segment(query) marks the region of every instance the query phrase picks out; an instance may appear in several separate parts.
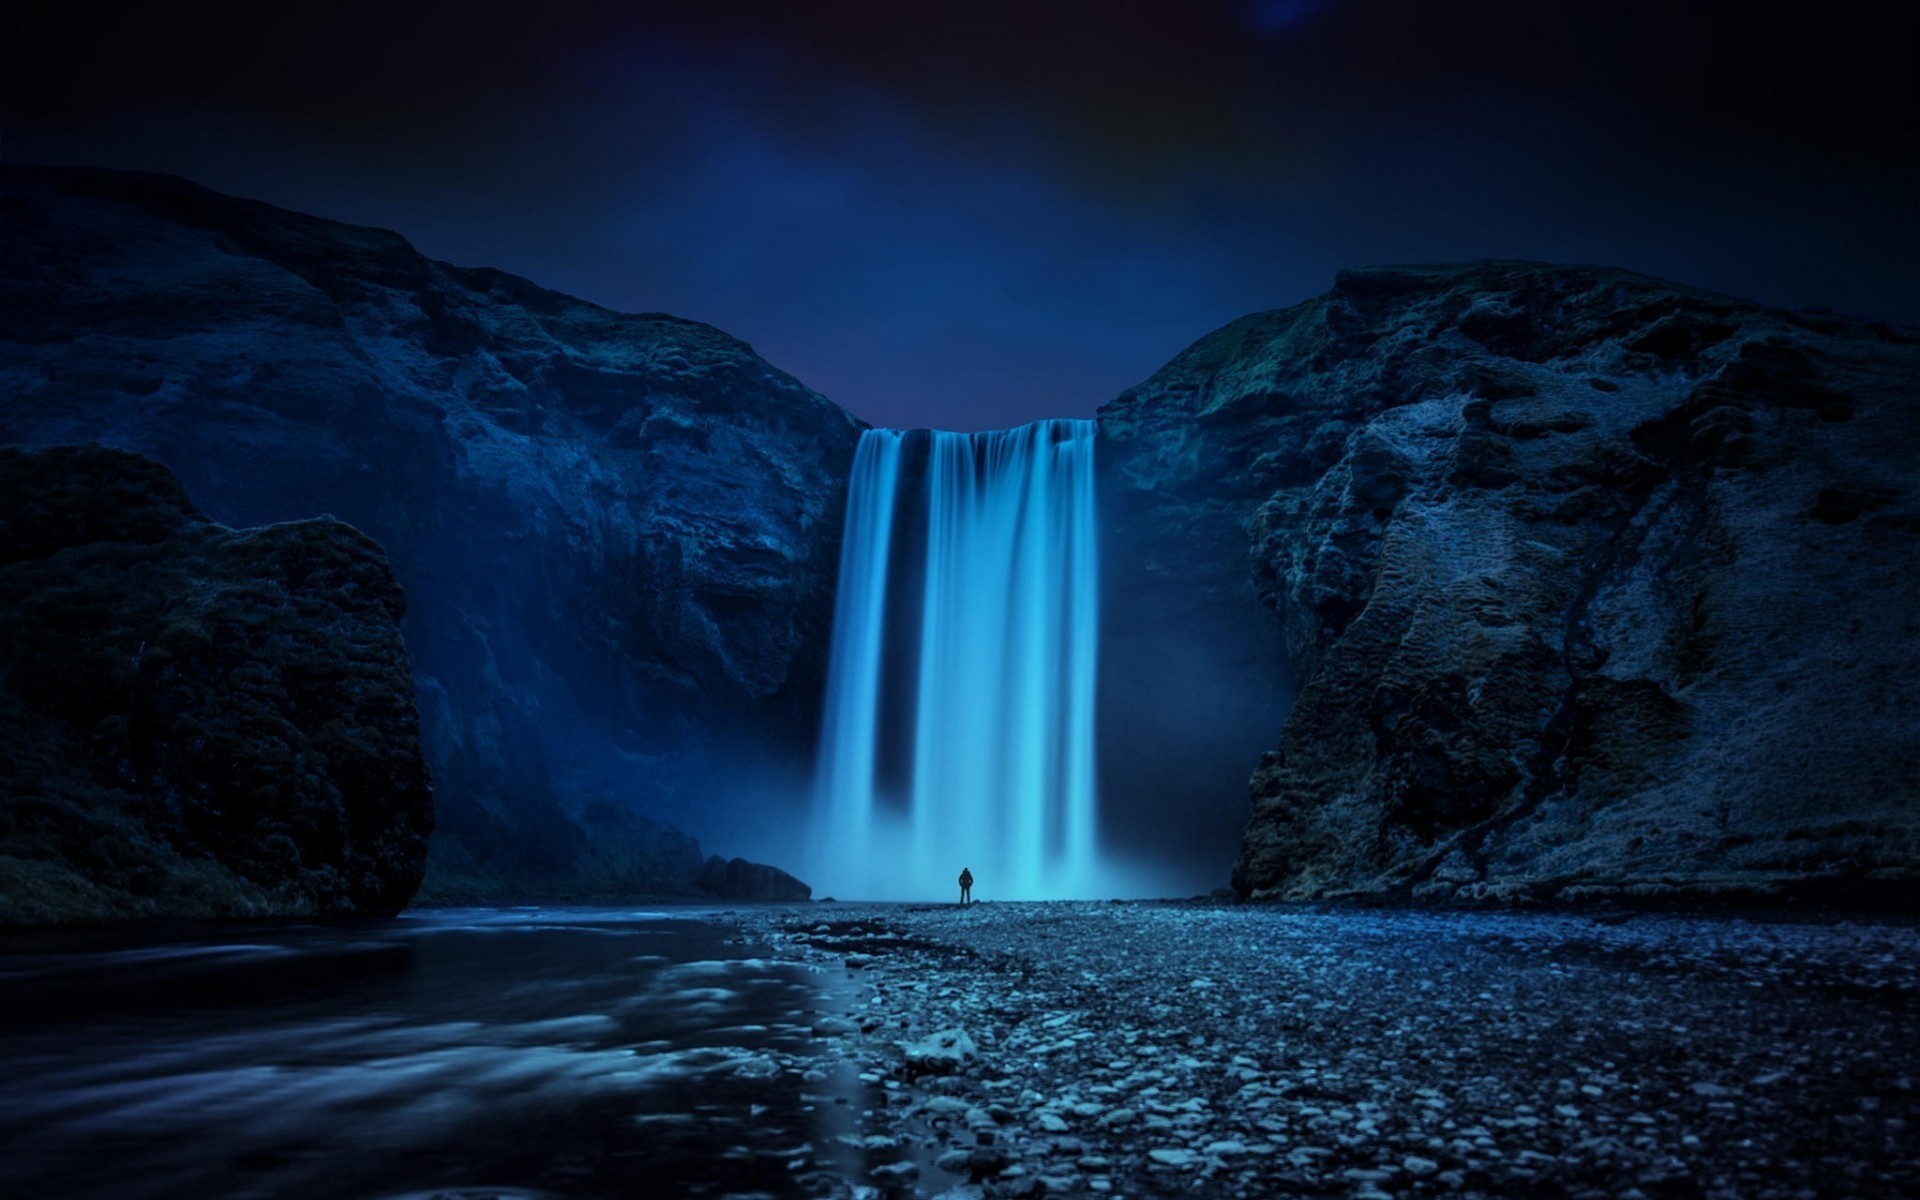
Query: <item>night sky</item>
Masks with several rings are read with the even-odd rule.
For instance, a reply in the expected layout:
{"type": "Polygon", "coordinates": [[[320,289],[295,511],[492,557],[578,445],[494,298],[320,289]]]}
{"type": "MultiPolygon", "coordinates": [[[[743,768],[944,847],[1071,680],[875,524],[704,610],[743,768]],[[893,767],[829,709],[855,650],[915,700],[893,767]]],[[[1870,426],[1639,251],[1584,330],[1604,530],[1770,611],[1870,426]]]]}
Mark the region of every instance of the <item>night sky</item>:
{"type": "Polygon", "coordinates": [[[1324,291],[1340,266],[1514,256],[1618,265],[1772,302],[1920,320],[1920,20],[1912,3],[1493,3],[1482,0],[1258,0],[1241,4],[969,3],[930,17],[919,4],[753,3],[484,5],[417,2],[118,6],[13,0],[0,10],[0,157],[175,172],[230,193],[406,233],[426,254],[464,265],[494,265],[619,310],[670,312],[719,325],[860,416],[879,424],[976,429],[1091,411],[1220,323],[1324,291]]]}

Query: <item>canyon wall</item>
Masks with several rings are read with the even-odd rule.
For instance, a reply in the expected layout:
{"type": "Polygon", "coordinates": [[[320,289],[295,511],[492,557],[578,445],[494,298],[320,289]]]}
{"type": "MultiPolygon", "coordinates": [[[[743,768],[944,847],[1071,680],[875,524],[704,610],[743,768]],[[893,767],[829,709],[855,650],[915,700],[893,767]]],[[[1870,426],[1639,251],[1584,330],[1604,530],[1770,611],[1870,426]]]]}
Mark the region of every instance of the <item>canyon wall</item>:
{"type": "Polygon", "coordinates": [[[777,825],[814,740],[844,490],[859,423],[723,332],[665,315],[620,315],[499,272],[431,262],[396,234],[307,217],[168,178],[106,171],[3,167],[0,181],[0,442],[31,446],[97,441],[163,462],[214,520],[244,526],[330,514],[379,540],[410,600],[404,627],[438,810],[427,892],[445,898],[502,894],[622,894],[692,880],[704,865],[686,829],[729,851],[728,834],[777,825]]]}
{"type": "MultiPolygon", "coordinates": [[[[1832,314],[1775,310],[1618,271],[1514,263],[1345,271],[1327,296],[1217,330],[1101,412],[1103,842],[1123,854],[1193,858],[1241,824],[1240,779],[1251,769],[1253,807],[1232,881],[1248,897],[1486,899],[1901,891],[1920,874],[1920,720],[1906,684],[1920,664],[1916,333],[1832,314]]],[[[499,272],[433,263],[395,234],[305,217],[170,179],[115,172],[0,168],[0,441],[31,447],[95,441],[158,459],[214,521],[243,526],[333,515],[379,540],[410,600],[403,627],[437,812],[426,890],[437,897],[683,893],[703,879],[793,893],[804,885],[704,860],[687,830],[730,852],[780,846],[800,820],[820,703],[845,487],[860,423],[721,332],[674,317],[618,315],[499,272]]]]}
{"type": "Polygon", "coordinates": [[[1246,317],[1210,335],[1100,413],[1115,496],[1145,518],[1169,555],[1199,539],[1222,544],[1195,572],[1235,561],[1276,617],[1299,695],[1251,779],[1253,808],[1232,882],[1244,896],[1293,899],[1360,896],[1448,899],[1906,894],[1920,877],[1920,711],[1911,689],[1920,661],[1920,394],[1920,335],[1882,323],[1768,308],[1619,271],[1516,263],[1343,271],[1330,294],[1290,309],[1246,317]]]}

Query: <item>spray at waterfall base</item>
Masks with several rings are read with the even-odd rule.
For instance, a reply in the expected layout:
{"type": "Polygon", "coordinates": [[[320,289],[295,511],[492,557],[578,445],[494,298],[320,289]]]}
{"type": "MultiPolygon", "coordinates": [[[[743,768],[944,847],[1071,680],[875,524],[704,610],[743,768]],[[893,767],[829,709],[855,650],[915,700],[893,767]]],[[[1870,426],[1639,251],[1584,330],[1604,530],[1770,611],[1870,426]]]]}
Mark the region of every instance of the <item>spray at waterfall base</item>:
{"type": "Polygon", "coordinates": [[[973,870],[982,899],[1053,899],[1141,892],[1148,884],[1099,854],[1095,735],[1099,571],[1093,421],[1049,420],[986,434],[869,429],[858,446],[850,487],[806,871],[819,894],[868,899],[952,899],[962,867],[973,870]]]}

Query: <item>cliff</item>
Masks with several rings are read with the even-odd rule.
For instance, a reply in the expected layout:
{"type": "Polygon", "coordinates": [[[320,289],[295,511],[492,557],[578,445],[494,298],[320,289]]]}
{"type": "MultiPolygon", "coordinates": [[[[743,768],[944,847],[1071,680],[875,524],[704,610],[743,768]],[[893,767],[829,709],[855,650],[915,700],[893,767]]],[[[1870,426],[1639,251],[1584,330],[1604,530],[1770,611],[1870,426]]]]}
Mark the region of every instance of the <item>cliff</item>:
{"type": "Polygon", "coordinates": [[[395,233],[334,223],[216,194],[178,179],[104,171],[5,167],[0,184],[0,441],[31,446],[95,440],[164,462],[215,520],[244,525],[334,514],[384,545],[411,600],[404,627],[438,807],[429,889],[442,896],[544,891],[621,893],[694,878],[702,862],[674,824],[717,841],[731,810],[798,793],[781,773],[812,750],[844,487],[859,426],[846,414],[716,329],[669,316],[614,314],[499,272],[431,262],[395,233]]]}
{"type": "Polygon", "coordinates": [[[1117,501],[1151,514],[1149,543],[1176,548],[1229,529],[1233,547],[1193,569],[1209,579],[1242,570],[1277,618],[1299,695],[1251,782],[1253,807],[1232,881],[1244,896],[1297,899],[1351,895],[1463,900],[1903,892],[1920,880],[1920,710],[1910,690],[1920,658],[1920,458],[1911,436],[1920,418],[1920,337],[1912,330],[1822,313],[1774,310],[1620,271],[1515,263],[1343,271],[1328,296],[1225,326],[1100,413],[1117,501]]]}
{"type": "MultiPolygon", "coordinates": [[[[1326,297],[1229,324],[1101,411],[1104,601],[1101,763],[1108,848],[1138,856],[1194,856],[1232,833],[1237,776],[1258,761],[1234,885],[1248,896],[1505,899],[1905,890],[1920,871],[1920,719],[1904,685],[1920,658],[1915,616],[1920,342],[1913,331],[1829,314],[1775,310],[1619,271],[1513,263],[1345,271],[1326,297]]],[[[404,624],[438,815],[427,888],[435,896],[680,894],[725,883],[691,837],[757,836],[769,850],[799,816],[818,713],[841,513],[858,423],[724,333],[674,317],[618,315],[504,274],[431,262],[394,234],[305,217],[165,178],[102,171],[0,168],[0,441],[36,446],[96,440],[165,462],[215,520],[244,525],[334,514],[378,539],[412,600],[404,624]]],[[[774,892],[805,886],[755,874],[774,892]]]]}
{"type": "Polygon", "coordinates": [[[420,885],[434,812],[399,624],[406,602],[379,547],[350,527],[326,518],[233,531],[205,519],[166,469],[133,455],[88,446],[34,452],[0,449],[0,797],[0,925],[106,921],[157,915],[200,917],[393,913],[420,885]]]}

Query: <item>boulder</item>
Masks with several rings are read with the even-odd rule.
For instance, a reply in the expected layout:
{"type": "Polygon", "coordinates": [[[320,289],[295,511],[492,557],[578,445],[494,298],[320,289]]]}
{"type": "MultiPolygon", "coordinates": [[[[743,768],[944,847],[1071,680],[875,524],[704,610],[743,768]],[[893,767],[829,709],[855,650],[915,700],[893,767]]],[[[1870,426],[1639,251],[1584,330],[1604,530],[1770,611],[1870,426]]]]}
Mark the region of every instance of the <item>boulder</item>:
{"type": "Polygon", "coordinates": [[[178,480],[157,463],[124,452],[82,445],[31,452],[0,448],[0,884],[0,924],[98,923],[138,918],[392,914],[407,902],[421,882],[434,810],[400,621],[406,601],[379,546],[352,527],[326,518],[236,531],[213,523],[192,505],[178,480]]]}
{"type": "Polygon", "coordinates": [[[811,898],[811,887],[779,868],[738,858],[727,860],[716,855],[708,858],[701,868],[697,880],[698,889],[727,900],[762,901],[804,901],[811,898]]]}
{"type": "Polygon", "coordinates": [[[979,1053],[974,1041],[966,1031],[957,1027],[938,1031],[918,1040],[900,1043],[909,1076],[953,1074],[974,1061],[979,1053]]]}

